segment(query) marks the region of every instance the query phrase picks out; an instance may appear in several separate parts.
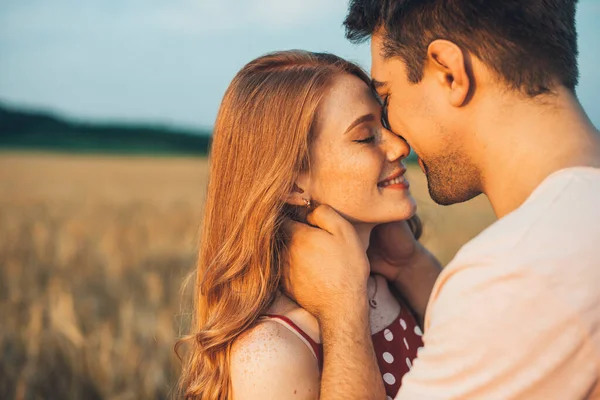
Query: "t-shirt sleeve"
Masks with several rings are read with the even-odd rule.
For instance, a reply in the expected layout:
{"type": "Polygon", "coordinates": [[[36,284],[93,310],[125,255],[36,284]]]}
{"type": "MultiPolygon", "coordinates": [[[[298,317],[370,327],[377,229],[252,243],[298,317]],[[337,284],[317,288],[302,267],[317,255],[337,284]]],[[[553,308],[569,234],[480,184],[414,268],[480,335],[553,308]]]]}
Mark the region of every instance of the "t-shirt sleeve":
{"type": "Polygon", "coordinates": [[[411,370],[404,378],[396,400],[419,399],[567,399],[584,398],[594,385],[598,375],[591,345],[578,317],[546,288],[541,280],[525,269],[506,269],[502,266],[487,265],[446,271],[441,275],[430,300],[424,339],[425,346],[420,350],[411,370]]]}

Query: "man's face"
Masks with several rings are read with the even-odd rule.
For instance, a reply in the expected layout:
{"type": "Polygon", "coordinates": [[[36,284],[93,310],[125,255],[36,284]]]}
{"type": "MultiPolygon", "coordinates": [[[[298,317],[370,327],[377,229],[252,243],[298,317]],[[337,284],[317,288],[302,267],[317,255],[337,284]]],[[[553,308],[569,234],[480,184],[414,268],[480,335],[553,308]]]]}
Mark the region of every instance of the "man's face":
{"type": "Polygon", "coordinates": [[[465,140],[468,123],[457,109],[450,104],[446,85],[440,75],[429,71],[426,65],[422,81],[416,84],[409,82],[406,65],[399,57],[382,58],[383,37],[376,33],[372,38],[371,51],[373,84],[381,98],[387,106],[387,112],[390,130],[406,140],[418,156],[420,165],[427,177],[430,196],[439,204],[447,205],[468,200],[480,194],[478,173],[471,163],[465,140]]]}

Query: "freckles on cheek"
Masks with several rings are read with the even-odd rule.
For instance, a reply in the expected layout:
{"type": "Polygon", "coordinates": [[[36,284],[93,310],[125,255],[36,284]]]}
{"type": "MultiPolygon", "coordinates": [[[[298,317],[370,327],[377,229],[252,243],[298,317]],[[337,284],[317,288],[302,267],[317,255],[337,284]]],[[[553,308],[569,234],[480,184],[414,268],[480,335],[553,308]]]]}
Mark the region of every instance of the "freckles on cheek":
{"type": "Polygon", "coordinates": [[[316,200],[329,205],[346,214],[355,215],[372,204],[373,192],[376,188],[377,175],[369,168],[369,160],[356,154],[348,154],[330,153],[330,157],[319,160],[319,164],[315,170],[315,194],[316,200]]]}
{"type": "Polygon", "coordinates": [[[332,202],[340,199],[344,192],[343,187],[347,182],[344,169],[340,165],[342,161],[336,151],[328,146],[321,146],[319,149],[319,154],[314,158],[312,179],[313,179],[314,194],[315,199],[319,202],[333,206],[332,202]]]}

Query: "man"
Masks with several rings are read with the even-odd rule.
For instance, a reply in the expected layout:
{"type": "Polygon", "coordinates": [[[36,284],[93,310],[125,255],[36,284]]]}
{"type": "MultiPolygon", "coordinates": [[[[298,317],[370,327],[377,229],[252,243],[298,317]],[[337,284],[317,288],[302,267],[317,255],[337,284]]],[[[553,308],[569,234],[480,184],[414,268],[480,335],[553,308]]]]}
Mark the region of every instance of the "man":
{"type": "Polygon", "coordinates": [[[355,248],[352,227],[328,206],[318,207],[308,220],[319,228],[298,224],[292,226],[290,285],[297,300],[318,318],[323,338],[325,360],[320,399],[385,399],[368,331],[368,310],[365,286],[370,269],[392,280],[424,320],[424,346],[404,380],[397,399],[600,399],[600,138],[574,94],[578,78],[575,20],[576,0],[352,0],[345,23],[348,38],[355,41],[371,38],[373,84],[386,106],[390,129],[405,138],[413,148],[428,179],[429,195],[443,206],[466,201],[482,193],[488,197],[499,220],[460,250],[453,261],[440,273],[435,260],[424,248],[409,239],[403,223],[380,227],[373,237],[368,259],[355,248]]]}

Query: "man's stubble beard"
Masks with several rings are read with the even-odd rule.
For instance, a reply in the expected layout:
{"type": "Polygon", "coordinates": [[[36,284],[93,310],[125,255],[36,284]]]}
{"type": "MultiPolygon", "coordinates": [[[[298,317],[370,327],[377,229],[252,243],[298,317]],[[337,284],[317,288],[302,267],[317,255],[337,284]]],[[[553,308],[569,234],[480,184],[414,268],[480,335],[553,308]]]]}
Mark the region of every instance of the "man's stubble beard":
{"type": "Polygon", "coordinates": [[[427,180],[429,193],[433,201],[440,205],[450,205],[465,202],[481,194],[480,175],[477,169],[464,157],[454,154],[449,154],[430,160],[421,160],[427,180]]]}

